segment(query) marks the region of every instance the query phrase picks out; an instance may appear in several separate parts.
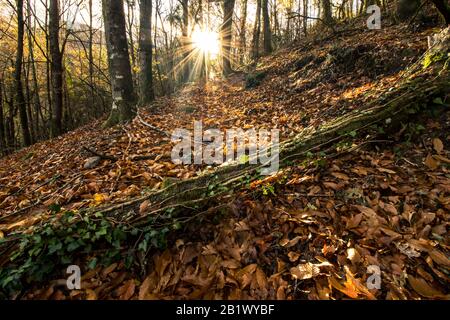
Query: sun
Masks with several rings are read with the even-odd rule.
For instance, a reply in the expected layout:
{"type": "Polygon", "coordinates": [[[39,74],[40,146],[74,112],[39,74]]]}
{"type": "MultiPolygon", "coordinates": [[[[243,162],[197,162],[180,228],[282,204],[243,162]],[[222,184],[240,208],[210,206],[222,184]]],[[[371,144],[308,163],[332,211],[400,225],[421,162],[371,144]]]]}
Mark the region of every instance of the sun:
{"type": "Polygon", "coordinates": [[[197,29],[192,33],[192,39],[194,47],[200,50],[204,53],[208,53],[212,56],[218,56],[220,49],[219,37],[218,33],[210,31],[197,29]]]}

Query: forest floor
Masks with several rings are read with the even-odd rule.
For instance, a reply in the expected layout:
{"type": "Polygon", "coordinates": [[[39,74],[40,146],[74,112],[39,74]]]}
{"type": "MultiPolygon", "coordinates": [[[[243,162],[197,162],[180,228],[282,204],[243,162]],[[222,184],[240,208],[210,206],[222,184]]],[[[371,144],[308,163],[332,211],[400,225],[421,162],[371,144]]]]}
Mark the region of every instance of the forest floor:
{"type": "MultiPolygon", "coordinates": [[[[236,195],[228,213],[185,226],[175,234],[167,249],[152,252],[146,272],[134,272],[125,268],[123,262],[104,267],[97,266],[83,275],[82,290],[69,291],[61,286],[64,270],[48,281],[28,289],[20,297],[26,299],[356,299],[449,299],[450,268],[448,231],[450,200],[450,111],[419,119],[394,136],[335,156],[320,163],[313,160],[294,165],[265,180],[253,184],[236,195]],[[367,289],[366,282],[375,265],[381,269],[381,289],[367,289]]],[[[190,85],[175,95],[158,99],[150,109],[140,109],[140,117],[125,125],[103,131],[98,121],[52,140],[39,143],[0,160],[0,239],[17,230],[25,230],[50,217],[55,205],[71,210],[119,202],[162,187],[166,179],[184,179],[195,176],[208,167],[197,165],[174,165],[170,159],[172,145],[169,134],[176,128],[193,129],[193,121],[202,121],[204,129],[255,128],[280,129],[280,140],[286,140],[308,126],[317,126],[355,109],[363,108],[366,102],[392,87],[402,77],[402,70],[416,61],[427,50],[427,37],[437,30],[396,25],[377,31],[358,29],[326,39],[305,41],[262,59],[250,77],[238,73],[225,80],[214,80],[204,86],[190,85]],[[87,148],[103,156],[98,163],[91,163],[93,155],[87,148]],[[158,128],[153,130],[146,123],[158,128]]],[[[448,103],[448,96],[441,101],[448,103]]]]}

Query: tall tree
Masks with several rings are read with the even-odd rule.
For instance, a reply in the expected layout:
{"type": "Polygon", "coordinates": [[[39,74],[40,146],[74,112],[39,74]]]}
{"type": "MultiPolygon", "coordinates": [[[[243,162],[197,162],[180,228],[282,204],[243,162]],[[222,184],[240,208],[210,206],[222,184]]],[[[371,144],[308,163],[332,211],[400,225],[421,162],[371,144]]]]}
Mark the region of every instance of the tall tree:
{"type": "Polygon", "coordinates": [[[102,0],[102,7],[107,48],[108,62],[110,77],[112,97],[113,102],[110,116],[104,126],[111,126],[116,124],[125,122],[132,119],[136,105],[136,100],[134,92],[128,46],[126,34],[124,8],[123,0],[102,0]]]}
{"type": "Polygon", "coordinates": [[[52,113],[51,135],[54,137],[62,133],[62,121],[63,99],[63,77],[62,54],[59,44],[60,15],[59,4],[59,0],[50,0],[49,11],[49,45],[51,61],[50,65],[51,73],[52,99],[52,104],[53,108],[52,113]]]}
{"type": "Polygon", "coordinates": [[[303,25],[302,23],[303,28],[303,32],[306,37],[307,34],[308,18],[308,7],[309,5],[308,0],[303,0],[303,25]]]}
{"type": "Polygon", "coordinates": [[[28,121],[26,105],[25,99],[23,91],[23,86],[21,76],[22,76],[23,54],[24,27],[23,6],[23,0],[17,0],[16,4],[17,6],[18,32],[17,30],[17,47],[15,64],[14,79],[16,94],[16,102],[18,106],[20,120],[22,131],[23,142],[25,146],[31,145],[31,137],[28,125],[28,121]]]}
{"type": "Polygon", "coordinates": [[[233,72],[231,62],[231,47],[232,33],[233,17],[235,2],[235,0],[224,0],[224,11],[223,22],[221,27],[222,43],[222,49],[223,71],[223,75],[226,76],[233,72]]]}
{"type": "Polygon", "coordinates": [[[263,24],[264,48],[264,52],[265,54],[269,54],[273,51],[272,42],[272,34],[270,24],[270,18],[268,6],[268,0],[262,0],[262,10],[263,24]]]}
{"type": "Polygon", "coordinates": [[[191,42],[189,38],[189,0],[180,0],[182,7],[182,41],[181,39],[182,45],[182,55],[183,59],[182,66],[182,77],[183,82],[189,81],[190,75],[190,60],[191,46],[191,42]]]}
{"type": "Polygon", "coordinates": [[[140,0],[140,18],[139,41],[139,62],[140,66],[139,71],[139,90],[140,104],[146,105],[153,101],[155,97],[153,83],[152,60],[153,59],[152,54],[153,49],[152,44],[152,0],[140,0]]]}
{"type": "Polygon", "coordinates": [[[261,29],[261,1],[263,0],[256,0],[256,6],[257,4],[254,26],[253,31],[252,46],[251,55],[252,59],[257,59],[259,56],[260,37],[261,29]]]}
{"type": "Polygon", "coordinates": [[[411,18],[416,13],[419,8],[420,4],[420,0],[398,0],[397,3],[397,15],[400,20],[405,21],[411,18]]]}
{"type": "Polygon", "coordinates": [[[448,0],[432,0],[436,7],[442,15],[447,25],[450,24],[450,4],[448,0]]]}
{"type": "Polygon", "coordinates": [[[0,154],[4,156],[7,152],[6,148],[5,133],[5,123],[3,105],[3,95],[2,91],[3,87],[3,79],[2,81],[3,76],[0,76],[0,154]]]}
{"type": "Polygon", "coordinates": [[[323,22],[326,26],[328,26],[332,25],[333,21],[331,5],[331,1],[329,0],[321,0],[321,18],[323,22]]]}
{"type": "Polygon", "coordinates": [[[240,28],[239,47],[239,51],[240,63],[243,63],[246,49],[246,28],[247,16],[248,4],[248,0],[241,0],[241,9],[240,28]]]}
{"type": "Polygon", "coordinates": [[[30,0],[27,0],[27,12],[28,20],[27,18],[28,29],[27,27],[28,33],[28,46],[30,62],[31,71],[32,75],[33,94],[35,114],[36,118],[34,122],[35,134],[39,137],[39,116],[41,112],[41,102],[39,94],[39,87],[35,60],[33,38],[33,34],[35,27],[32,28],[32,24],[31,20],[32,12],[31,7],[30,0]]]}

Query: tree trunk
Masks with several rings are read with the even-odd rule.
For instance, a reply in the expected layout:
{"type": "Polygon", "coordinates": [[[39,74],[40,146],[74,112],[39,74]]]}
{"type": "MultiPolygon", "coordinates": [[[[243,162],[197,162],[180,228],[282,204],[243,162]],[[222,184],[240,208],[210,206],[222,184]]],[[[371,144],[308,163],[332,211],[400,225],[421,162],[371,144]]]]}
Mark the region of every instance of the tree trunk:
{"type": "Polygon", "coordinates": [[[247,18],[248,0],[242,0],[241,3],[241,10],[240,29],[239,50],[239,58],[241,65],[244,61],[246,49],[246,26],[247,18]]]}
{"type": "Polygon", "coordinates": [[[94,67],[93,46],[94,37],[93,30],[93,0],[89,0],[88,4],[89,16],[89,40],[88,49],[89,71],[89,82],[92,107],[95,103],[94,80],[94,67]]]}
{"type": "Polygon", "coordinates": [[[252,48],[251,55],[252,59],[257,59],[259,56],[260,37],[261,29],[261,1],[263,0],[256,0],[257,7],[256,8],[256,13],[254,26],[253,33],[252,44],[252,48]]]}
{"type": "Polygon", "coordinates": [[[25,98],[23,91],[22,76],[23,54],[24,27],[23,8],[23,0],[17,0],[16,4],[17,4],[18,29],[17,36],[17,46],[15,66],[14,76],[14,80],[16,93],[16,102],[18,107],[19,113],[22,132],[23,144],[28,147],[31,143],[31,137],[28,125],[28,121],[25,98]]]}
{"type": "Polygon", "coordinates": [[[152,0],[140,0],[140,19],[139,42],[139,62],[140,66],[139,71],[139,81],[140,103],[142,105],[147,105],[153,101],[155,97],[153,84],[152,57],[153,46],[152,45],[152,0]]]}
{"type": "Polygon", "coordinates": [[[6,148],[5,133],[5,128],[3,104],[3,92],[2,94],[3,88],[3,82],[1,76],[0,78],[0,151],[2,156],[6,154],[7,152],[6,148]]]}
{"type": "Polygon", "coordinates": [[[133,32],[134,20],[134,13],[135,1],[133,0],[125,0],[126,2],[127,7],[126,22],[126,33],[128,36],[128,40],[129,52],[131,60],[131,67],[132,77],[134,82],[133,84],[136,88],[138,81],[136,73],[136,58],[134,38],[133,32]]]}
{"type": "Polygon", "coordinates": [[[131,120],[134,114],[136,101],[134,93],[133,84],[126,33],[123,0],[102,0],[102,8],[105,27],[105,32],[107,47],[108,62],[110,77],[112,97],[112,107],[110,117],[104,125],[106,127],[111,126],[131,120]]]}
{"type": "Polygon", "coordinates": [[[413,15],[414,16],[418,9],[420,5],[420,1],[418,0],[398,0],[396,9],[398,18],[402,21],[406,21],[410,19],[413,15]]]}
{"type": "Polygon", "coordinates": [[[189,81],[191,71],[190,64],[191,42],[189,38],[189,0],[182,0],[182,9],[183,13],[182,18],[182,41],[181,39],[182,47],[182,58],[183,60],[181,64],[182,66],[182,81],[185,82],[189,81]]]}
{"type": "Polygon", "coordinates": [[[49,13],[49,42],[51,61],[51,74],[52,96],[52,107],[53,105],[52,115],[51,136],[55,137],[62,133],[62,121],[63,99],[62,89],[63,83],[63,78],[62,55],[59,45],[59,25],[60,21],[59,2],[58,0],[50,0],[49,13]]]}
{"type": "Polygon", "coordinates": [[[308,0],[303,0],[303,32],[305,36],[307,35],[308,19],[308,4],[309,6],[308,0]]]}
{"type": "Polygon", "coordinates": [[[262,0],[262,9],[263,25],[264,45],[264,52],[265,54],[269,54],[273,51],[272,42],[272,34],[270,24],[270,18],[268,6],[268,0],[262,0]]]}
{"type": "Polygon", "coordinates": [[[432,1],[441,14],[445,20],[446,24],[449,25],[450,23],[450,5],[448,0],[432,0],[432,1]]]}
{"type": "Polygon", "coordinates": [[[232,36],[233,14],[234,10],[235,0],[224,0],[224,14],[223,23],[221,28],[222,40],[222,47],[223,69],[223,75],[226,76],[233,72],[231,61],[231,44],[232,36]]]}
{"type": "Polygon", "coordinates": [[[321,18],[326,26],[329,26],[333,24],[333,20],[332,13],[331,4],[330,0],[322,0],[321,3],[321,18]]]}
{"type": "Polygon", "coordinates": [[[27,0],[28,29],[28,47],[31,66],[32,79],[33,89],[34,107],[35,117],[36,117],[34,122],[36,138],[38,139],[40,136],[40,125],[39,116],[41,112],[41,102],[39,92],[39,88],[37,74],[35,59],[34,52],[32,37],[32,33],[35,28],[31,29],[31,17],[32,13],[31,9],[30,0],[27,0]]]}

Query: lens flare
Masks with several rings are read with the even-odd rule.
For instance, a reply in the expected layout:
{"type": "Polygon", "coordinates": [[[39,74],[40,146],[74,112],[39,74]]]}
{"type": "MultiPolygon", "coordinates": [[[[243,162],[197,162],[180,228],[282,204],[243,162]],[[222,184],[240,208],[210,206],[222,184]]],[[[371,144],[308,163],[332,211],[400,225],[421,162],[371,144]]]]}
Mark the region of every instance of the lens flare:
{"type": "Polygon", "coordinates": [[[218,33],[210,31],[202,30],[195,30],[192,35],[192,40],[195,48],[200,50],[205,53],[209,53],[213,57],[218,55],[220,50],[219,37],[218,33]]]}

